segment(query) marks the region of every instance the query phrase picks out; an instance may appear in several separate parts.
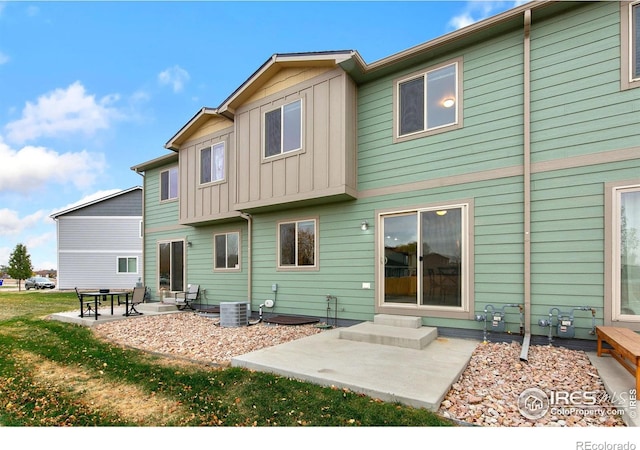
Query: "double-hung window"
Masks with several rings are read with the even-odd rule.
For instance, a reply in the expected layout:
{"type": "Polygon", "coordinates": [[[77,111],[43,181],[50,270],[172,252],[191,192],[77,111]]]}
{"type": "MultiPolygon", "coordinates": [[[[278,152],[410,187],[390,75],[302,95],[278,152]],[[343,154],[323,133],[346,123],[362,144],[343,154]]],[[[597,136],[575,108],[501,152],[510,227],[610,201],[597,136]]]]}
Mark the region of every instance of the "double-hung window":
{"type": "Polygon", "coordinates": [[[160,195],[161,201],[176,199],[178,195],[178,167],[173,167],[169,169],[162,171],[160,175],[160,195]]]}
{"type": "Polygon", "coordinates": [[[395,106],[396,138],[400,140],[417,137],[434,132],[460,127],[461,101],[459,82],[461,59],[425,70],[395,81],[395,106]]]}
{"type": "Polygon", "coordinates": [[[278,266],[280,269],[311,268],[317,268],[317,219],[308,219],[296,221],[283,222],[278,225],[278,266]]]}
{"type": "Polygon", "coordinates": [[[225,177],[225,146],[224,142],[220,142],[200,150],[200,184],[223,181],[225,177]]]}
{"type": "Polygon", "coordinates": [[[239,258],[240,236],[239,232],[229,232],[229,233],[214,234],[214,270],[220,270],[239,269],[239,258]]]}
{"type": "Polygon", "coordinates": [[[266,158],[302,149],[302,100],[298,100],[293,102],[285,104],[280,107],[266,112],[264,116],[264,157],[266,158]]]}
{"type": "Polygon", "coordinates": [[[117,257],[117,273],[119,274],[134,273],[138,273],[137,265],[138,267],[137,261],[137,257],[117,257]]]}
{"type": "Polygon", "coordinates": [[[621,83],[622,89],[627,89],[640,87],[640,1],[624,1],[620,2],[621,8],[620,12],[621,20],[621,49],[622,53],[621,58],[621,83]]]}

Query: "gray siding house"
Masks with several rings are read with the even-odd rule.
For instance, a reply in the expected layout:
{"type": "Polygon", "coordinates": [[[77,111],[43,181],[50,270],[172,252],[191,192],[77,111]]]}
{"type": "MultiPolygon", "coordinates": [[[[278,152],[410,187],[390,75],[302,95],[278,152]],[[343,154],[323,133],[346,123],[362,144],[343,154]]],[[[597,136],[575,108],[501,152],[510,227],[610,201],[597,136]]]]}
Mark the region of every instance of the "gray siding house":
{"type": "Polygon", "coordinates": [[[424,325],[476,334],[491,331],[594,340],[593,325],[614,324],[640,331],[640,114],[639,2],[532,2],[373,63],[365,63],[356,51],[275,54],[216,108],[203,108],[165,143],[169,154],[131,168],[144,175],[144,280],[157,299],[169,292],[183,290],[188,282],[202,285],[204,302],[249,301],[254,311],[268,299],[274,300],[273,313],[325,317],[330,314],[344,321],[366,321],[381,313],[420,317],[424,325]],[[551,326],[539,325],[542,319],[551,320],[551,326]]]}
{"type": "Polygon", "coordinates": [[[143,271],[142,244],[142,220],[143,196],[142,187],[138,186],[50,215],[56,221],[57,235],[58,289],[99,289],[103,288],[116,289],[132,289],[142,277],[143,271]]]}

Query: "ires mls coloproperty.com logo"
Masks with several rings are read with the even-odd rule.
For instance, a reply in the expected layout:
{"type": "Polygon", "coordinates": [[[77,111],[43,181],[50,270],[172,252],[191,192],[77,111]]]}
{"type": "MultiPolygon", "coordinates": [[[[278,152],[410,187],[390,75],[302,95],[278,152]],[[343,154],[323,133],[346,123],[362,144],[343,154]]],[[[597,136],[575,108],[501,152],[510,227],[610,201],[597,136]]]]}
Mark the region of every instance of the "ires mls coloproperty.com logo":
{"type": "Polygon", "coordinates": [[[636,390],[634,389],[611,396],[594,391],[550,391],[548,394],[540,388],[528,388],[521,393],[518,399],[518,407],[521,414],[526,418],[533,420],[541,419],[549,412],[553,415],[581,415],[585,416],[594,415],[625,415],[624,404],[628,402],[629,414],[632,418],[636,416],[636,390]],[[604,406],[608,403],[613,406],[604,406]]]}

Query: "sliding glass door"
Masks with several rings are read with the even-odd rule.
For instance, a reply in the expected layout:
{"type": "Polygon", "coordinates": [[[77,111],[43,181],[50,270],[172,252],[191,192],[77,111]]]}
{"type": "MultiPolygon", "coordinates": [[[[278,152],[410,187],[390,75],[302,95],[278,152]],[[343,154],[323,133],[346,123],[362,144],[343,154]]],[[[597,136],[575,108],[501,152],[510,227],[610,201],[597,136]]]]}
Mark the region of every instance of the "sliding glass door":
{"type": "Polygon", "coordinates": [[[184,241],[178,241],[158,242],[158,284],[160,290],[177,291],[179,292],[184,291],[185,268],[184,263],[184,241]]]}
{"type": "Polygon", "coordinates": [[[383,303],[422,307],[438,307],[461,308],[465,307],[463,282],[465,269],[464,265],[466,221],[466,205],[456,205],[451,207],[398,212],[381,215],[381,221],[384,271],[383,276],[383,303]]]}

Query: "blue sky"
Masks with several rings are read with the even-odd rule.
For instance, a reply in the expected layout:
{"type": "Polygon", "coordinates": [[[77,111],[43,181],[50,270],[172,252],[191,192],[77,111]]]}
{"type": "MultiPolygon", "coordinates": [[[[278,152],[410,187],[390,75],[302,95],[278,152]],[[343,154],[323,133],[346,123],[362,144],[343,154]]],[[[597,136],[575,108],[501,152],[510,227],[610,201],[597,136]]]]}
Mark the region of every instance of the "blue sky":
{"type": "Polygon", "coordinates": [[[130,167],[166,154],[165,143],[203,106],[216,107],[274,53],[355,50],[369,63],[430,40],[474,22],[510,9],[523,1],[477,1],[343,2],[244,2],[92,1],[58,2],[0,1],[0,264],[7,264],[10,254],[19,242],[27,246],[35,270],[57,268],[55,224],[50,214],[143,183],[130,167]]]}

